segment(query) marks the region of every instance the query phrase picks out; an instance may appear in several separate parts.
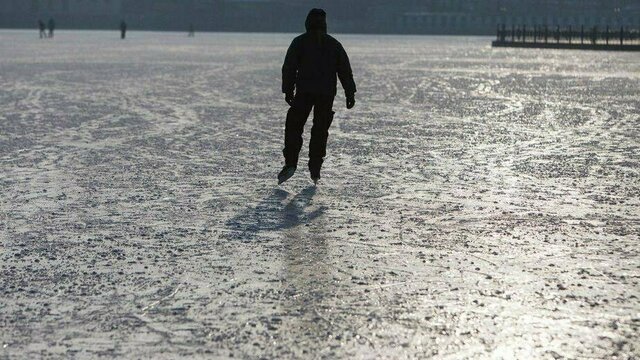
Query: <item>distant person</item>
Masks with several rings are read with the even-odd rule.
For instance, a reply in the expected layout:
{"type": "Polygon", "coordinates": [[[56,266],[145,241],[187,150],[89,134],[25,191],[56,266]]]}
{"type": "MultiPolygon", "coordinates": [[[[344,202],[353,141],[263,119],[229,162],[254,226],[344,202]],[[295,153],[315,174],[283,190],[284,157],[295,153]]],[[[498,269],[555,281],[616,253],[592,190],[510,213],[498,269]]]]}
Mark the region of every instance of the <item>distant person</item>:
{"type": "Polygon", "coordinates": [[[285,100],[290,106],[286,119],[284,156],[286,164],[278,176],[279,183],[286,181],[295,173],[302,144],[302,135],[306,121],[312,109],[314,113],[309,150],[309,169],[311,178],[316,184],[320,178],[320,173],[326,152],[328,131],[333,119],[334,111],[332,110],[337,84],[336,73],[346,94],[346,108],[354,108],[356,88],[348,56],[341,44],[327,33],[326,12],[321,9],[311,9],[305,22],[306,32],[293,40],[287,52],[282,71],[282,90],[285,94],[285,100]]]}
{"type": "Polygon", "coordinates": [[[41,20],[38,20],[39,34],[40,39],[42,39],[47,38],[46,27],[45,23],[41,20]]]}
{"type": "Polygon", "coordinates": [[[49,38],[53,38],[54,36],[55,26],[56,26],[55,22],[53,18],[50,18],[48,24],[48,29],[49,33],[48,36],[49,38]]]}
{"type": "Polygon", "coordinates": [[[195,35],[195,31],[194,26],[192,23],[189,28],[188,38],[189,37],[194,37],[195,35]]]}
{"type": "Polygon", "coordinates": [[[127,25],[125,21],[122,21],[120,25],[121,37],[121,39],[125,39],[126,37],[127,25]]]}

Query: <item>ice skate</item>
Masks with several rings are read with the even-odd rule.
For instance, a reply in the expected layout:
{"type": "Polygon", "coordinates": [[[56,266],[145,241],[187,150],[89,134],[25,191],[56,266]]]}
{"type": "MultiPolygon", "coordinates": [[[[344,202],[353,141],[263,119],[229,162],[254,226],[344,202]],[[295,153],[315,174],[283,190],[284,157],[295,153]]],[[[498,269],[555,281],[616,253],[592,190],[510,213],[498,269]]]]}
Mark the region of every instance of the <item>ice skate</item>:
{"type": "Polygon", "coordinates": [[[296,168],[295,166],[287,166],[285,165],[278,175],[278,185],[282,184],[283,183],[289,179],[295,174],[296,168]]]}
{"type": "Polygon", "coordinates": [[[320,173],[320,169],[312,168],[310,168],[310,175],[311,179],[314,183],[314,185],[317,185],[321,177],[320,173]]]}

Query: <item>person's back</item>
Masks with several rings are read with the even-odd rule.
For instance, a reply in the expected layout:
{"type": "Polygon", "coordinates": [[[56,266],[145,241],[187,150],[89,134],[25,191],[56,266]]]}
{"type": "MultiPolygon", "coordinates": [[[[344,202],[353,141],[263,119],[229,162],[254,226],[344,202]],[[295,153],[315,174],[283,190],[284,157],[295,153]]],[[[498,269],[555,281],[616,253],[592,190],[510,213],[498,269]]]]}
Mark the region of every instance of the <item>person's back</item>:
{"type": "Polygon", "coordinates": [[[292,43],[283,67],[283,92],[287,93],[295,85],[296,92],[322,94],[336,96],[337,83],[336,74],[340,79],[346,94],[355,93],[355,87],[347,54],[341,44],[333,37],[325,33],[308,32],[295,38],[292,43]]]}
{"type": "Polygon", "coordinates": [[[293,40],[287,52],[282,69],[282,89],[287,103],[291,106],[287,114],[285,133],[285,146],[283,150],[285,165],[278,176],[279,184],[290,178],[295,172],[302,143],[302,135],[306,121],[313,108],[314,114],[309,151],[309,168],[312,180],[316,183],[320,178],[320,172],[326,153],[328,131],[333,119],[334,112],[332,108],[337,86],[338,77],[344,89],[347,100],[347,108],[351,109],[355,104],[355,95],[356,89],[348,57],[342,45],[335,39],[327,34],[326,13],[320,9],[312,9],[306,19],[305,26],[307,31],[293,40]]]}

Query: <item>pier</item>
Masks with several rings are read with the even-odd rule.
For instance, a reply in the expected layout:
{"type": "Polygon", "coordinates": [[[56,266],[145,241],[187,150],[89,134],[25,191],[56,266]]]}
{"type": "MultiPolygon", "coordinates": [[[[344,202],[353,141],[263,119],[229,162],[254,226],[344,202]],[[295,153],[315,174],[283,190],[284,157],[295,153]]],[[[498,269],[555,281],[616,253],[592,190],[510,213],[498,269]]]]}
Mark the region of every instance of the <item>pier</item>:
{"type": "Polygon", "coordinates": [[[603,29],[592,27],[588,29],[584,26],[575,27],[571,26],[563,28],[559,26],[552,27],[546,26],[512,26],[508,28],[504,25],[499,25],[497,29],[497,39],[491,43],[493,47],[543,48],[554,49],[606,50],[611,51],[640,51],[640,30],[622,27],[614,28],[607,26],[603,29]]]}

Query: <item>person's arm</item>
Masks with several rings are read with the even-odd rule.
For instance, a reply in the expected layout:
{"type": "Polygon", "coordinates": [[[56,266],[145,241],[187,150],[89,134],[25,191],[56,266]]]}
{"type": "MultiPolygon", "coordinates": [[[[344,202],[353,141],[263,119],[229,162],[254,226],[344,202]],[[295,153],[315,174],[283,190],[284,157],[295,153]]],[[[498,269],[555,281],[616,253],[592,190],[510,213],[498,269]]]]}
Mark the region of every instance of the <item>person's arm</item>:
{"type": "Polygon", "coordinates": [[[294,39],[291,44],[287,52],[282,69],[282,92],[287,95],[286,99],[289,104],[289,99],[290,97],[292,102],[293,95],[295,88],[297,78],[298,64],[299,60],[298,51],[298,46],[296,40],[294,39]]]}
{"type": "Polygon", "coordinates": [[[352,109],[355,104],[355,94],[357,90],[356,85],[354,81],[351,67],[348,55],[344,49],[341,44],[338,44],[338,65],[337,67],[338,77],[345,92],[347,109],[352,109]]]}

